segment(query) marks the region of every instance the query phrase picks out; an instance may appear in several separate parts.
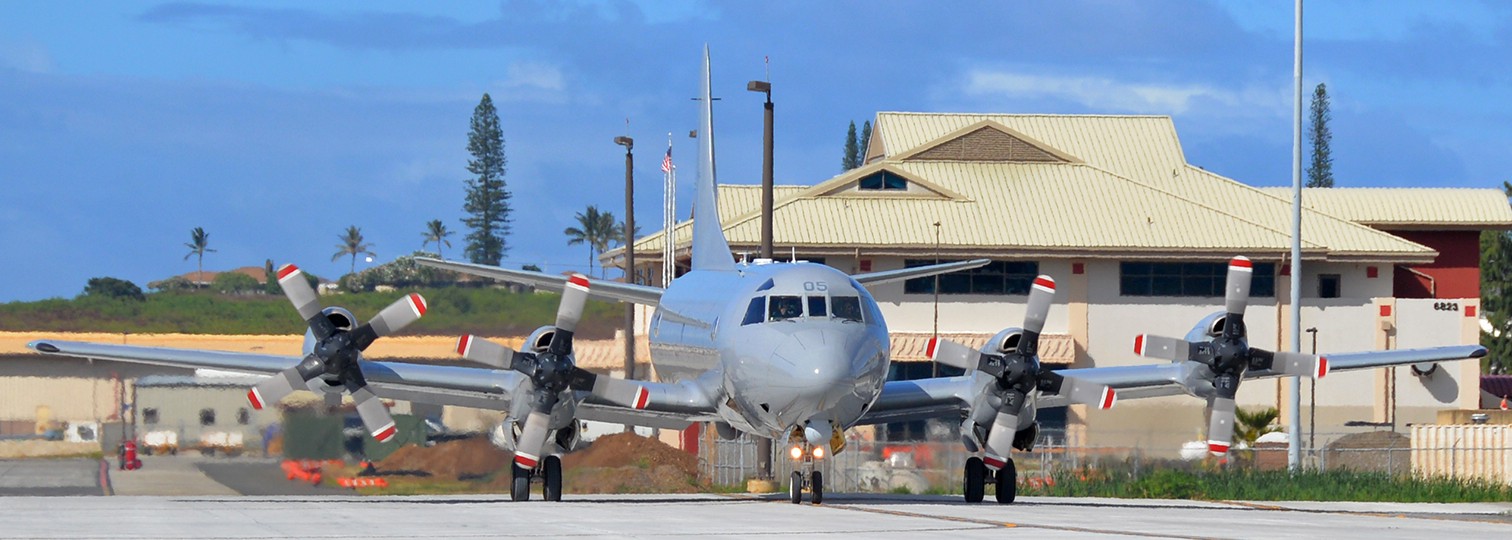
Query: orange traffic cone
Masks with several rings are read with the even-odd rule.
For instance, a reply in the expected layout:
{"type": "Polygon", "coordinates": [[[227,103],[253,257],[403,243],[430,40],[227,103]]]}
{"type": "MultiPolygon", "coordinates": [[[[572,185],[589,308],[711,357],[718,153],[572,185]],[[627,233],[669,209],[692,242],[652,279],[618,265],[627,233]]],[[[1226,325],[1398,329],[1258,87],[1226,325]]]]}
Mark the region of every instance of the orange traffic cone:
{"type": "Polygon", "coordinates": [[[1508,397],[1504,396],[1500,403],[1500,409],[1506,412],[1509,408],[1508,401],[1508,397]]]}

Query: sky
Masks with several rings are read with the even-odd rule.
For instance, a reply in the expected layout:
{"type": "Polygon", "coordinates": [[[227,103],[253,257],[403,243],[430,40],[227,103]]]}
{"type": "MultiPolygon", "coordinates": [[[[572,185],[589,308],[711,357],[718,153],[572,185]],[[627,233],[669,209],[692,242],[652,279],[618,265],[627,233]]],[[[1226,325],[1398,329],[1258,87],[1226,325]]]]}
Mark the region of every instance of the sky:
{"type": "MultiPolygon", "coordinates": [[[[536,264],[549,271],[588,270],[588,249],[567,244],[563,232],[589,204],[623,215],[623,150],[612,139],[627,134],[636,140],[636,219],[648,233],[661,224],[661,158],[670,136],[679,163],[681,215],[691,199],[696,102],[703,45],[712,50],[720,183],[756,184],[761,176],[761,95],[745,91],[746,81],[770,79],[776,104],[775,177],[779,184],[815,184],[839,173],[847,124],[873,119],[878,111],[1170,115],[1189,162],[1254,186],[1291,185],[1293,3],[1288,1],[1150,1],[1058,0],[1001,2],[801,1],[567,1],[439,2],[349,1],[105,2],[0,0],[0,254],[0,302],[77,296],[90,277],[111,276],[145,284],[196,269],[186,245],[195,226],[210,234],[206,271],[290,261],[329,279],[347,272],[349,260],[331,260],[346,227],[359,226],[381,263],[421,248],[426,221],[441,219],[456,233],[444,255],[461,257],[468,121],[483,93],[492,95],[503,131],[514,222],[504,266],[536,264]]],[[[1332,100],[1334,173],[1338,187],[1500,187],[1512,169],[1512,2],[1311,1],[1305,10],[1305,89],[1326,82],[1332,100]]]]}

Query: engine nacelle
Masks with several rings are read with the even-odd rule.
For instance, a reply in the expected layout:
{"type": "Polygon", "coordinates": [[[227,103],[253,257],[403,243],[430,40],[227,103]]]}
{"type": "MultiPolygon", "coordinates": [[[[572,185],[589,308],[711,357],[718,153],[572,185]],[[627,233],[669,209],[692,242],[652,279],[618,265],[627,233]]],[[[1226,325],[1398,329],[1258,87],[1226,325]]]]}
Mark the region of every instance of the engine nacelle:
{"type": "Polygon", "coordinates": [[[546,351],[557,329],[553,326],[547,325],[538,328],[531,333],[524,342],[522,348],[527,351],[539,354],[546,351]]]}
{"type": "Polygon", "coordinates": [[[1224,330],[1226,321],[1226,312],[1219,311],[1209,314],[1198,322],[1188,333],[1185,337],[1185,340],[1191,342],[1202,342],[1209,341],[1214,338],[1221,336],[1224,330]]]}
{"type": "Polygon", "coordinates": [[[1016,327],[1011,327],[1002,330],[996,334],[984,344],[980,351],[984,353],[998,355],[1014,351],[1018,346],[1020,340],[1024,332],[1023,329],[1016,327]]]}

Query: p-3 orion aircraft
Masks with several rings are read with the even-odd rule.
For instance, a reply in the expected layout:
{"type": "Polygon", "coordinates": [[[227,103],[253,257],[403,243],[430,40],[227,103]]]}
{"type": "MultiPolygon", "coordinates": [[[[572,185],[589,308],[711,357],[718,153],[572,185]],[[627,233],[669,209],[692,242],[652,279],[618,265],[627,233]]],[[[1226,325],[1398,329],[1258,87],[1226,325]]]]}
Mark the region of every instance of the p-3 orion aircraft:
{"type": "MultiPolygon", "coordinates": [[[[963,376],[887,382],[890,344],[886,322],[866,286],[980,267],[987,259],[853,275],[812,263],[735,262],[718,220],[694,219],[691,270],[663,288],[423,258],[428,266],[563,292],[555,323],[532,332],[519,352],[470,335],[459,338],[457,352],[490,368],[363,361],[360,354],[377,338],[394,333],[426,312],[419,295],[407,295],[363,326],[344,308],[321,308],[298,268],[288,265],[279,271],[280,285],[310,328],[304,358],[254,354],[42,340],[29,344],[38,352],[95,359],[272,374],[248,392],[254,407],[274,402],[296,389],[307,388],[331,398],[350,393],[369,432],[381,439],[393,435],[393,425],[379,398],[508,411],[503,444],[514,452],[512,499],[528,500],[532,479],[542,478],[544,499],[561,500],[561,457],[578,439],[582,419],[679,429],[693,422],[710,422],[723,438],[748,433],[792,444],[789,453],[802,463],[790,478],[789,496],[793,503],[823,500],[823,477],[816,464],[844,447],[843,431],[852,426],[934,418],[960,419],[962,441],[971,454],[963,469],[965,500],[981,502],[988,482],[996,483],[996,501],[1010,504],[1016,496],[1016,474],[1011,449],[1030,450],[1037,435],[1036,409],[1077,403],[1110,409],[1118,397],[1135,398],[1186,393],[1214,400],[1213,452],[1225,451],[1235,390],[1241,378],[1297,375],[1480,356],[1485,350],[1475,346],[1330,355],[1326,361],[1314,356],[1265,352],[1246,345],[1242,315],[1249,282],[1237,258],[1229,273],[1228,310],[1208,317],[1186,341],[1152,337],[1136,340],[1136,353],[1177,360],[1170,364],[1047,370],[1038,362],[1037,344],[1056,291],[1054,279],[1040,275],[1033,282],[1022,327],[1005,328],[978,351],[943,339],[929,342],[930,359],[969,371],[963,376]],[[585,371],[574,364],[573,334],[588,296],[655,306],[648,337],[659,382],[622,380],[585,371]]],[[[699,170],[694,207],[696,217],[717,216],[708,49],[704,51],[699,170]]]]}

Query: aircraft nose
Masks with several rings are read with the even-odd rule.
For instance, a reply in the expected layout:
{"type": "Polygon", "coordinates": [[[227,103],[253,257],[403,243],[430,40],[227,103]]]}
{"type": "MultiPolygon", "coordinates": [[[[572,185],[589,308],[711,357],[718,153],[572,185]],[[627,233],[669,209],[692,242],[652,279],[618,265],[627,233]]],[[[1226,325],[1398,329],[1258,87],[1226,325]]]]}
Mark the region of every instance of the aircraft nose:
{"type": "Polygon", "coordinates": [[[777,355],[781,358],[777,363],[786,377],[785,385],[807,398],[828,402],[833,395],[843,394],[847,389],[843,385],[850,376],[855,352],[844,337],[828,331],[810,331],[794,334],[790,340],[777,350],[777,355]]]}

